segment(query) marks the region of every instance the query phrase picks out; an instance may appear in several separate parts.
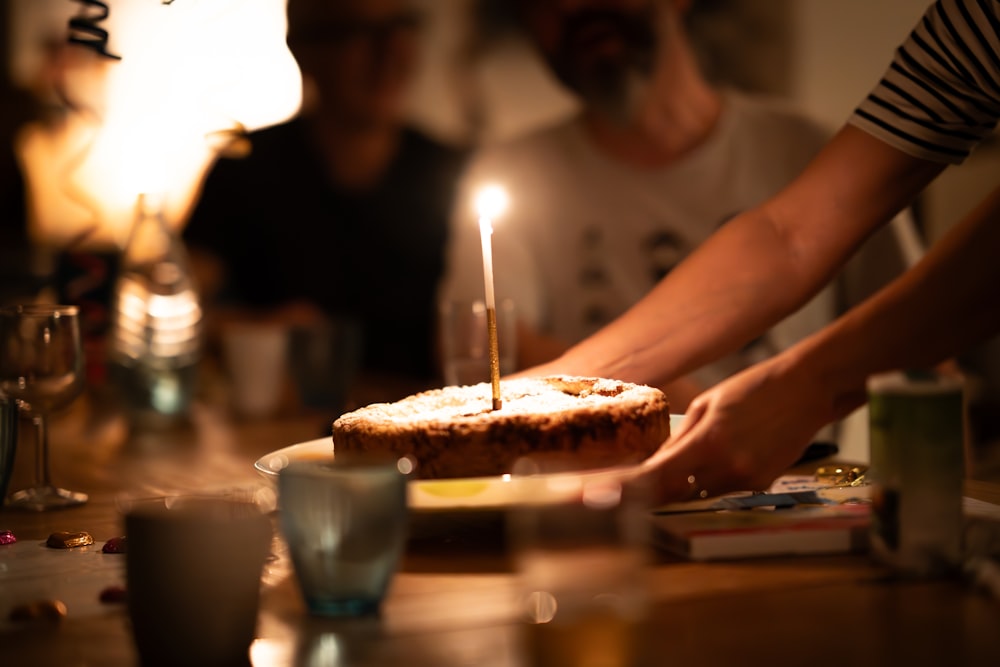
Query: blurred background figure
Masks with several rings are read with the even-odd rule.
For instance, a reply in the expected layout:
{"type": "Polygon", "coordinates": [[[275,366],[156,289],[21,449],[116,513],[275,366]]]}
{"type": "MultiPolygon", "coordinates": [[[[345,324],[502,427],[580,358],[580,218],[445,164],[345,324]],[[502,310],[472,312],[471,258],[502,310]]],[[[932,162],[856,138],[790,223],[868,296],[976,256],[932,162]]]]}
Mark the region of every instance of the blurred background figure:
{"type": "Polygon", "coordinates": [[[0,305],[15,303],[33,294],[37,287],[32,279],[30,242],[27,234],[24,177],[14,151],[14,136],[17,130],[27,119],[32,106],[24,93],[12,86],[6,75],[0,77],[0,305]]]}
{"type": "MultiPolygon", "coordinates": [[[[31,92],[16,84],[9,68],[5,65],[0,73],[0,306],[20,303],[34,298],[43,283],[36,257],[36,249],[29,239],[28,226],[28,205],[26,195],[24,171],[18,159],[16,147],[18,132],[28,123],[39,118],[42,112],[40,100],[31,92]]],[[[11,31],[11,14],[9,3],[13,0],[0,0],[0,34],[7,36],[11,31]]]]}
{"type": "Polygon", "coordinates": [[[4,177],[4,234],[26,244],[26,251],[12,250],[21,264],[4,262],[4,273],[26,274],[26,287],[12,297],[19,301],[54,300],[79,306],[87,363],[88,389],[104,388],[108,348],[121,255],[136,224],[138,200],[156,201],[166,225],[176,232],[190,207],[194,192],[215,157],[218,137],[287,120],[298,110],[301,97],[299,70],[286,44],[285,0],[215,0],[209,3],[152,3],[117,0],[101,3],[60,0],[3,0],[4,76],[21,95],[3,95],[4,103],[21,108],[8,134],[5,128],[3,149],[16,156],[16,181],[8,191],[4,177]],[[178,48],[177,34],[184,34],[183,48],[178,48]]]}
{"type": "MultiPolygon", "coordinates": [[[[823,127],[776,97],[746,93],[708,80],[688,30],[701,3],[682,0],[547,2],[512,2],[517,18],[555,77],[578,97],[581,110],[572,116],[518,138],[482,149],[471,164],[453,220],[453,244],[449,254],[449,275],[441,290],[444,297],[482,293],[482,263],[474,249],[479,242],[471,200],[484,182],[498,182],[508,187],[510,210],[497,224],[493,239],[498,297],[512,298],[521,317],[518,349],[521,367],[546,361],[620,315],[729,218],[769,197],[799,173],[829,136],[823,127]]],[[[871,240],[863,254],[836,284],[810,305],[738,353],[665,387],[673,412],[683,412],[691,397],[731,374],[787,346],[818,328],[902,271],[920,255],[921,245],[913,222],[906,217],[871,240]]]]}
{"type": "Polygon", "coordinates": [[[303,74],[303,104],[300,114],[289,122],[248,135],[247,155],[218,161],[209,177],[183,234],[195,261],[209,317],[225,321],[248,318],[302,327],[327,320],[360,324],[363,338],[363,372],[400,377],[407,391],[436,383],[436,365],[433,360],[434,292],[443,270],[448,215],[465,150],[438,141],[406,121],[407,88],[416,72],[422,16],[408,0],[290,0],[288,42],[303,74]]]}

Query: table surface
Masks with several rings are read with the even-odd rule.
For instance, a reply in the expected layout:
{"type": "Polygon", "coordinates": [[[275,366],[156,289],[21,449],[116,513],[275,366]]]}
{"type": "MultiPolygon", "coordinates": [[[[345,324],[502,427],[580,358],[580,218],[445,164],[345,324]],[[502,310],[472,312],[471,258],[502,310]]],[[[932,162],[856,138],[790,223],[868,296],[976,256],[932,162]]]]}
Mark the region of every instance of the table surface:
{"type": "MultiPolygon", "coordinates": [[[[100,603],[100,590],[124,581],[124,556],[100,553],[103,542],[123,532],[118,503],[123,494],[157,496],[189,491],[236,489],[271,494],[270,486],[255,473],[251,463],[262,455],[288,445],[320,437],[328,425],[323,415],[295,413],[259,421],[236,420],[223,409],[197,404],[189,427],[166,433],[132,434],[122,419],[93,408],[99,401],[87,396],[52,425],[53,482],[92,495],[86,506],[41,514],[0,509],[0,530],[12,529],[19,542],[0,548],[0,663],[7,665],[136,665],[124,605],[100,603]],[[68,614],[60,623],[10,621],[10,609],[27,601],[56,598],[66,602],[68,614]],[[85,530],[95,537],[95,546],[71,550],[45,549],[44,538],[58,530],[85,530]]],[[[660,554],[647,573],[650,610],[640,625],[642,664],[752,665],[763,664],[1000,664],[1000,600],[962,578],[922,581],[894,579],[864,555],[791,557],[705,563],[681,562],[660,554]]],[[[526,628],[518,616],[519,582],[505,548],[501,519],[492,514],[469,513],[446,518],[438,528],[415,535],[379,616],[348,621],[314,618],[306,614],[277,530],[272,561],[265,567],[257,636],[250,653],[253,665],[531,665],[525,650],[526,628]]],[[[33,452],[24,432],[11,489],[24,484],[30,474],[33,452]]],[[[1000,485],[968,480],[965,495],[1000,505],[1000,485]]]]}

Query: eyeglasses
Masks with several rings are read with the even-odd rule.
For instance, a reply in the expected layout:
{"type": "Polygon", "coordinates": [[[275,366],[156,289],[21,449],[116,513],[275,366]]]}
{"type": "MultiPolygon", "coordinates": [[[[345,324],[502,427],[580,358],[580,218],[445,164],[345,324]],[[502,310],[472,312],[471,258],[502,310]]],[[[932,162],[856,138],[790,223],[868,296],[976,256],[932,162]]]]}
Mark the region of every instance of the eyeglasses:
{"type": "Polygon", "coordinates": [[[336,44],[362,40],[369,41],[382,41],[396,34],[404,32],[415,32],[423,26],[424,16],[415,10],[380,19],[350,19],[334,21],[320,21],[289,31],[289,43],[310,44],[336,44]]]}

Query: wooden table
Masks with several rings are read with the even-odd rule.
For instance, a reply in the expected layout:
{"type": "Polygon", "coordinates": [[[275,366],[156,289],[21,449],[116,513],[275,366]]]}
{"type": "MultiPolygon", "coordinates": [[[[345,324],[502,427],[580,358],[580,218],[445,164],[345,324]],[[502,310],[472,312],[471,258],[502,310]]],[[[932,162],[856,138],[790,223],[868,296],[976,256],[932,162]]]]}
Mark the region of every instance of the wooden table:
{"type": "MultiPolygon", "coordinates": [[[[251,467],[255,458],[286,445],[319,437],[326,423],[322,415],[298,415],[258,422],[235,421],[219,409],[198,407],[191,428],[168,434],[127,437],[121,420],[96,418],[84,407],[59,419],[54,428],[52,449],[54,482],[91,493],[91,502],[80,508],[39,514],[0,510],[0,528],[15,531],[18,551],[0,546],[0,665],[136,665],[124,606],[98,602],[103,587],[123,580],[123,557],[98,553],[103,542],[123,532],[116,501],[123,494],[154,495],[201,489],[256,488],[263,484],[251,467]],[[96,539],[95,545],[77,553],[46,553],[52,572],[21,554],[46,550],[42,541],[55,530],[88,530],[96,539]],[[12,623],[7,617],[13,605],[50,596],[65,600],[69,614],[59,623],[12,623]]],[[[686,563],[660,557],[648,573],[649,613],[640,626],[644,665],[885,665],[889,664],[1000,665],[1000,602],[960,581],[894,581],[864,556],[767,559],[722,563],[686,563]]],[[[531,665],[524,651],[525,627],[518,618],[519,582],[504,549],[503,533],[492,521],[471,519],[413,541],[379,618],[339,621],[307,617],[278,537],[277,558],[265,570],[257,639],[250,650],[253,665],[506,666],[531,665]]],[[[966,494],[1000,504],[1000,486],[970,481],[966,494]]],[[[29,446],[20,455],[12,489],[23,483],[31,465],[29,446]]]]}

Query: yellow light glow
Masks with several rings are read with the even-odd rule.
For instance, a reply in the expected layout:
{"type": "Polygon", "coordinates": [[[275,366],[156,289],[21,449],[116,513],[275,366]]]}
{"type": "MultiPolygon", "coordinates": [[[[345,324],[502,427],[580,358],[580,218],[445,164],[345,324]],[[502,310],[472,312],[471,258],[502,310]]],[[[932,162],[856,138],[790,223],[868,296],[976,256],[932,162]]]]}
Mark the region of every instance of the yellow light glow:
{"type": "Polygon", "coordinates": [[[131,225],[138,195],[145,192],[163,193],[165,217],[176,227],[189,211],[202,180],[216,157],[217,137],[240,129],[253,130],[286,120],[296,113],[301,102],[301,75],[286,43],[285,0],[191,0],[166,4],[144,0],[108,0],[109,14],[101,26],[109,32],[108,51],[121,56],[120,62],[101,58],[80,46],[70,46],[72,64],[63,74],[67,96],[76,105],[64,122],[49,126],[32,126],[22,135],[19,147],[28,182],[32,214],[32,235],[59,246],[93,228],[89,241],[96,246],[122,246],[131,225]]]}
{"type": "Polygon", "coordinates": [[[507,206],[509,201],[508,196],[504,188],[498,185],[489,185],[482,188],[479,192],[476,198],[476,209],[480,217],[492,220],[503,213],[507,206]]]}
{"type": "MultiPolygon", "coordinates": [[[[283,641],[273,638],[256,638],[251,645],[249,653],[253,665],[261,665],[290,664],[294,661],[294,642],[283,641]]],[[[334,665],[337,663],[316,663],[334,665]]]]}

